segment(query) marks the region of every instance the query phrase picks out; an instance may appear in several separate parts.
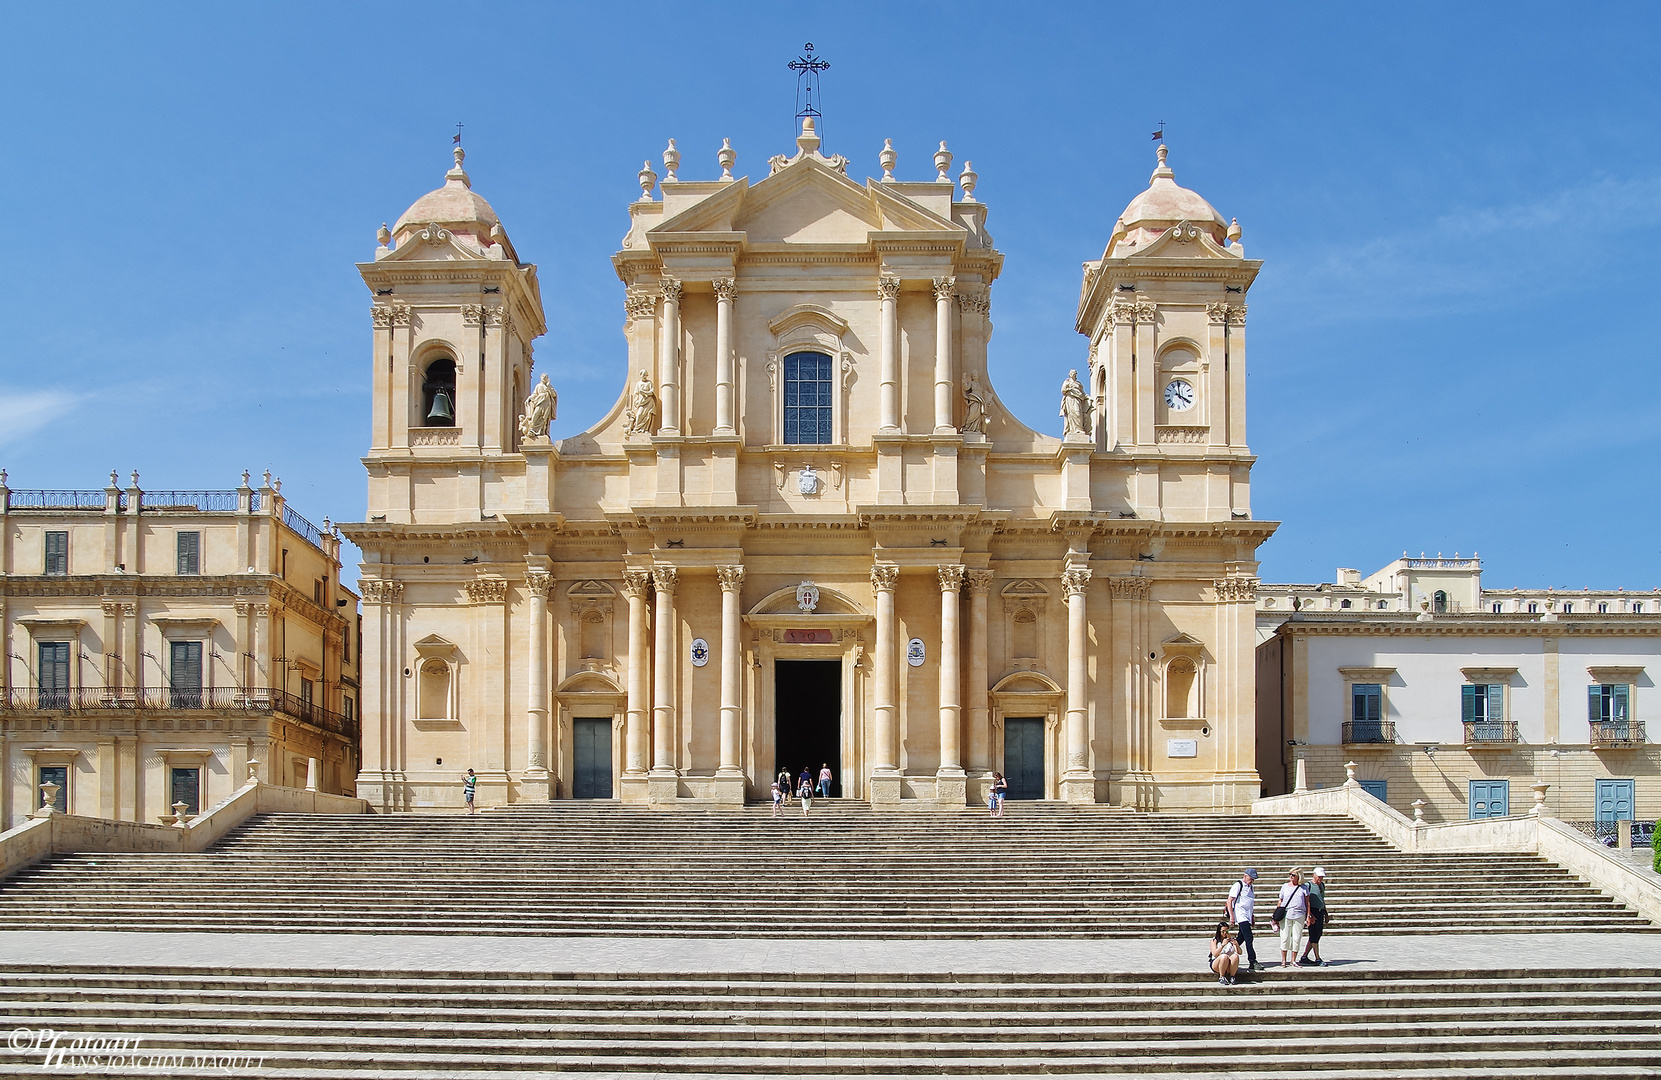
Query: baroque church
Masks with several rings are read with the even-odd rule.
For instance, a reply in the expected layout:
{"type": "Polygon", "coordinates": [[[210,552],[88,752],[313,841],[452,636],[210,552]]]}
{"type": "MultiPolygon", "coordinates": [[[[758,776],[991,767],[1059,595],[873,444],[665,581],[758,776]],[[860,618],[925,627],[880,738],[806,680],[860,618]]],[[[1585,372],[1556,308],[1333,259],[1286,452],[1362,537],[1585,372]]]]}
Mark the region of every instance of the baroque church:
{"type": "Polygon", "coordinates": [[[663,808],[733,806],[764,798],[777,771],[833,770],[836,794],[887,809],[935,809],[984,802],[995,770],[1009,778],[1012,796],[1150,809],[1241,810],[1260,793],[1254,723],[1256,551],[1276,525],[1252,519],[1246,429],[1245,300],[1261,263],[1244,258],[1239,229],[1175,179],[1166,154],[1083,270],[1075,327],[1088,341],[1082,371],[1054,363],[1060,437],[1027,428],[1002,406],[988,375],[994,284],[1003,265],[968,163],[954,180],[944,142],[926,181],[896,179],[891,146],[879,155],[880,179],[853,180],[847,157],[824,154],[810,115],[791,154],[772,157],[759,181],[735,174],[731,146],[720,150],[718,179],[682,179],[673,142],[661,178],[648,162],[613,267],[621,281],[627,377],[612,410],[574,437],[550,441],[559,372],[535,372],[532,342],[546,330],[537,276],[456,156],[443,185],[413,203],[359,269],[373,297],[373,403],[366,521],[340,527],[364,551],[363,753],[357,793],[386,811],[460,805],[465,771],[476,769],[481,804],[600,798],[663,808]]]}

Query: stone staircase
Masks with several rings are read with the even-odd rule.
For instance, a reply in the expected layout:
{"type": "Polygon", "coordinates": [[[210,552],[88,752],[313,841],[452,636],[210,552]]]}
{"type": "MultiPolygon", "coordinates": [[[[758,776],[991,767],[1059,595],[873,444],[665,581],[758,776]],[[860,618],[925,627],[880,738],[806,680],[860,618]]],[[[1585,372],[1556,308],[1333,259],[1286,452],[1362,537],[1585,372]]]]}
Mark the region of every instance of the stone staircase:
{"type": "MultiPolygon", "coordinates": [[[[557,1072],[610,1077],[842,1077],[1079,1075],[1187,1080],[1405,1080],[1458,1077],[1464,1080],[1577,1080],[1661,1076],[1661,972],[1431,972],[1397,976],[1341,974],[1329,968],[1221,987],[1203,975],[861,976],[505,974],[433,972],[384,975],[313,971],[0,967],[0,1018],[17,1047],[18,1032],[55,1031],[62,1051],[89,1037],[142,1038],[135,1074],[178,1076],[254,1075],[271,1080],[361,1077],[383,1080],[486,1080],[557,1072]],[[232,1058],[258,1067],[227,1069],[232,1058]],[[196,1054],[221,1065],[196,1067],[196,1054]]],[[[46,1064],[41,1051],[0,1053],[0,1076],[122,1075],[122,1070],[46,1064]]]]}
{"type": "Polygon", "coordinates": [[[1358,934],[1661,930],[1535,855],[1404,854],[1344,818],[1156,815],[1028,803],[1011,804],[1006,819],[989,820],[983,812],[874,815],[832,799],[817,802],[808,818],[794,805],[776,819],[767,807],[727,813],[659,812],[569,802],[464,815],[263,815],[199,854],[93,854],[59,856],[0,883],[0,925],[11,929],[728,937],[965,938],[1096,938],[1177,936],[1203,940],[1221,911],[1223,894],[1245,865],[1259,868],[1259,932],[1287,868],[1326,865],[1335,932],[1358,934]]]}

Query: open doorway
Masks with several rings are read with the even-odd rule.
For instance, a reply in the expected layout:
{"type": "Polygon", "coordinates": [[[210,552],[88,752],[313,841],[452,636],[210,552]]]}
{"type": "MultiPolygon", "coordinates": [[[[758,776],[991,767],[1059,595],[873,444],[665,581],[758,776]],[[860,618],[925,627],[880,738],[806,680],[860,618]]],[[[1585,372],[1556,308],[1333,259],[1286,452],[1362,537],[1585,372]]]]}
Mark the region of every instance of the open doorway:
{"type": "Polygon", "coordinates": [[[841,662],[837,660],[776,660],[775,665],[775,736],[776,758],[772,770],[788,769],[795,785],[804,767],[810,771],[816,785],[820,768],[827,763],[833,773],[832,797],[840,797],[843,790],[843,778],[839,754],[841,743],[841,662]]]}

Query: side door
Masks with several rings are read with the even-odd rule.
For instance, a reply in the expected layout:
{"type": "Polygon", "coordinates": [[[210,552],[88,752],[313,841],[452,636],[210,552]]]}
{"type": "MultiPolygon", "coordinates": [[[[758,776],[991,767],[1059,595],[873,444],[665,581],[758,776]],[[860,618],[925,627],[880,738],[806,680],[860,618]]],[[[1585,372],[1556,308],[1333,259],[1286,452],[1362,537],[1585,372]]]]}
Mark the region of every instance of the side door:
{"type": "Polygon", "coordinates": [[[1473,819],[1508,816],[1509,811],[1509,780],[1470,780],[1469,785],[1469,817],[1473,819]]]}

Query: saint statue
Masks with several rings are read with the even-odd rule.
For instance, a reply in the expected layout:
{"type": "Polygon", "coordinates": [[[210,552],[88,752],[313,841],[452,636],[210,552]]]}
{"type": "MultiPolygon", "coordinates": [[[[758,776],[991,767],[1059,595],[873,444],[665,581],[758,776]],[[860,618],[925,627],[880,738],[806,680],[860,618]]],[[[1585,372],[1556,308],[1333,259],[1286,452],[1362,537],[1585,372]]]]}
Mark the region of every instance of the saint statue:
{"type": "Polygon", "coordinates": [[[978,388],[978,376],[972,371],[966,371],[962,379],[964,403],[964,422],[958,431],[964,434],[975,433],[984,435],[988,418],[985,400],[978,388]]]}
{"type": "Polygon", "coordinates": [[[626,435],[643,434],[648,436],[654,434],[657,428],[657,401],[653,384],[647,370],[643,369],[631,395],[631,402],[627,412],[626,435]]]}
{"type": "Polygon", "coordinates": [[[547,373],[542,373],[540,380],[524,403],[524,411],[519,420],[519,431],[522,439],[548,437],[550,424],[555,418],[557,406],[557,394],[552,387],[547,373]]]}
{"type": "Polygon", "coordinates": [[[1074,368],[1062,385],[1062,400],[1059,414],[1064,420],[1064,439],[1090,439],[1091,417],[1092,407],[1084,388],[1078,379],[1078,372],[1074,368]]]}

